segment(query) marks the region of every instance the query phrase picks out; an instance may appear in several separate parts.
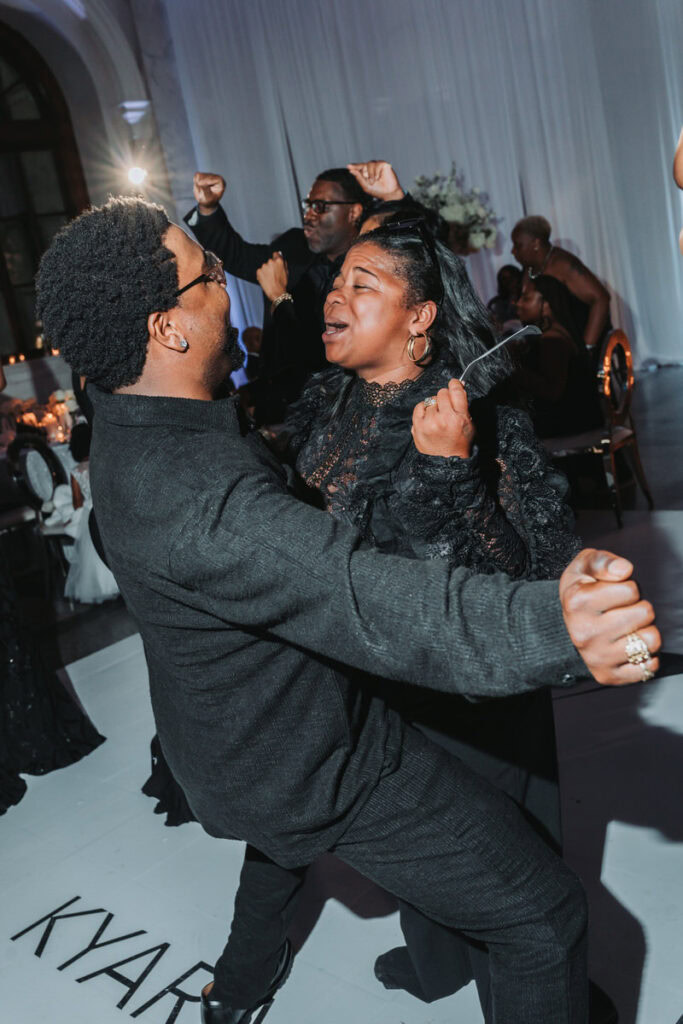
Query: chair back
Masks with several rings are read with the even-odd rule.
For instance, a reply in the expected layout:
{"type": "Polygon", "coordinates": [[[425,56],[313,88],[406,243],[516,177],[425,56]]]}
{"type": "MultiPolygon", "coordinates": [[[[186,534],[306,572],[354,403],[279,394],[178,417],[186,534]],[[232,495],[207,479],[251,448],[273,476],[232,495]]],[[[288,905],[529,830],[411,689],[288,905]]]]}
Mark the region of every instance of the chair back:
{"type": "Polygon", "coordinates": [[[15,480],[26,494],[31,505],[39,510],[45,502],[52,500],[56,487],[68,482],[66,471],[57,457],[42,438],[31,435],[19,436],[8,446],[8,457],[15,480]]]}
{"type": "Polygon", "coordinates": [[[597,373],[599,392],[606,423],[613,428],[630,422],[630,412],[634,383],[633,362],[631,349],[627,336],[623,330],[616,329],[610,332],[601,349],[597,373]]]}

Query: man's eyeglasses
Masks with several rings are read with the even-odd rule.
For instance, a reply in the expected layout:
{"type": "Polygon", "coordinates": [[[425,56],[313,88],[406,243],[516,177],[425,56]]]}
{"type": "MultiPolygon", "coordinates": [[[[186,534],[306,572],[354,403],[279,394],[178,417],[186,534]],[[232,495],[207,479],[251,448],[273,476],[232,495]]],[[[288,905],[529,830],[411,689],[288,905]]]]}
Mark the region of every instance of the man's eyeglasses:
{"type": "Polygon", "coordinates": [[[226,283],[226,279],[222,261],[212,252],[204,250],[204,262],[206,267],[206,271],[175,292],[175,297],[179,296],[197,284],[207,282],[213,282],[218,283],[224,286],[226,283]]]}
{"type": "Polygon", "coordinates": [[[300,201],[301,208],[304,216],[309,209],[319,215],[326,213],[329,207],[337,205],[356,205],[356,201],[336,201],[316,199],[312,200],[307,198],[300,201]]]}

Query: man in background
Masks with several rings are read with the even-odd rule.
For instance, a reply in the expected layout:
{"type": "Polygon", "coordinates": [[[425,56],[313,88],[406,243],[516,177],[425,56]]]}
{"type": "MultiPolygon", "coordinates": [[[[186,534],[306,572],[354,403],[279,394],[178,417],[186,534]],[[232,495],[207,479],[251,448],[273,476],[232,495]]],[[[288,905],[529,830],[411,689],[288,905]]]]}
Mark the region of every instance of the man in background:
{"type": "Polygon", "coordinates": [[[227,185],[221,175],[198,172],[194,177],[194,193],[198,205],[184,218],[203,247],[219,255],[227,272],[234,276],[260,285],[264,294],[264,318],[258,380],[252,387],[255,417],[259,424],[281,422],[290,403],[297,398],[307,377],[328,365],[322,340],[324,302],[351,243],[356,239],[367,210],[375,203],[396,202],[407,198],[390,163],[383,161],[373,161],[327,170],[318,175],[302,204],[303,228],[292,228],[268,244],[246,243],[231,225],[220,203],[227,185]]]}
{"type": "Polygon", "coordinates": [[[199,172],[194,175],[194,194],[198,204],[185,218],[201,245],[219,255],[227,272],[243,280],[261,284],[264,291],[264,318],[256,412],[258,422],[281,422],[287,407],[298,395],[306,378],[327,364],[321,336],[324,329],[322,313],[323,303],[351,243],[356,237],[368,196],[346,168],[334,168],[323,172],[316,178],[303,204],[304,226],[292,228],[265,244],[246,242],[233,227],[220,203],[227,186],[221,175],[199,172]],[[277,317],[295,318],[297,331],[277,332],[277,317]],[[282,344],[283,338],[291,339],[292,332],[296,334],[296,345],[282,344]]]}

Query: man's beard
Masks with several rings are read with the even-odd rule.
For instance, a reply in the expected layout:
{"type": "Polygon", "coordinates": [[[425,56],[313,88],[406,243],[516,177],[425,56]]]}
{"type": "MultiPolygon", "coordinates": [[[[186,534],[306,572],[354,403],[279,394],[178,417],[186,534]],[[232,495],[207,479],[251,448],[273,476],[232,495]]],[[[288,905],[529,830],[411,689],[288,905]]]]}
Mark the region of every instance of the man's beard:
{"type": "Polygon", "coordinates": [[[223,348],[230,360],[231,366],[231,372],[234,372],[242,367],[245,361],[245,354],[238,341],[239,335],[237,328],[230,326],[227,330],[226,337],[223,348]]]}

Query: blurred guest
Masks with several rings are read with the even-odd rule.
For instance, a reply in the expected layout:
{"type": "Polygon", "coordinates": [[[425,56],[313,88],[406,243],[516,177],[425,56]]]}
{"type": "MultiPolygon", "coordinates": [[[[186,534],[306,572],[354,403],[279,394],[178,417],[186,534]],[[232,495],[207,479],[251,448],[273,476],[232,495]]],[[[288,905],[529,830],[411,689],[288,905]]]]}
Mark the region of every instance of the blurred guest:
{"type": "MultiPolygon", "coordinates": [[[[3,548],[0,548],[0,815],[22,799],[27,787],[20,774],[43,774],[75,762],[105,741],[58,679],[55,672],[46,667],[19,607],[19,601],[3,548]]],[[[0,392],[6,385],[4,374],[0,366],[0,392]]]]}
{"type": "Polygon", "coordinates": [[[81,414],[89,424],[92,422],[93,414],[93,409],[92,404],[86,392],[86,379],[76,374],[72,371],[71,377],[72,387],[75,399],[81,414]]]}
{"type": "Polygon", "coordinates": [[[674,158],[673,173],[674,179],[679,188],[683,188],[683,131],[682,129],[678,142],[674,158]]]}
{"type": "Polygon", "coordinates": [[[368,195],[347,168],[334,168],[322,172],[316,179],[302,205],[304,216],[304,227],[291,228],[267,244],[246,243],[232,226],[220,204],[227,184],[219,174],[197,172],[194,177],[194,195],[198,203],[185,218],[202,246],[216,253],[222,260],[226,271],[238,278],[260,284],[264,292],[264,313],[260,376],[262,383],[257,402],[257,417],[260,422],[279,422],[309,375],[325,366],[324,347],[321,340],[323,329],[322,306],[348,247],[356,236],[368,195]],[[296,331],[284,331],[286,345],[276,327],[281,317],[295,319],[296,331]],[[282,258],[276,273],[259,272],[276,254],[282,258]]]}
{"type": "Polygon", "coordinates": [[[543,334],[525,338],[516,349],[518,367],[514,379],[522,391],[533,399],[532,419],[540,437],[563,436],[583,432],[599,425],[602,421],[597,391],[597,383],[584,347],[572,319],[572,297],[567,287],[555,277],[540,275],[525,282],[517,306],[518,315],[522,323],[538,326],[543,334]]]}
{"type": "MultiPolygon", "coordinates": [[[[674,179],[679,188],[683,189],[683,129],[679,138],[674,158],[673,173],[674,179]]],[[[681,253],[683,254],[683,228],[679,236],[679,245],[681,253]]]]}
{"type": "Polygon", "coordinates": [[[246,351],[245,372],[248,380],[252,380],[259,376],[261,347],[263,334],[262,329],[256,326],[247,326],[242,333],[242,339],[243,345],[246,351]]]}
{"type": "Polygon", "coordinates": [[[497,275],[498,293],[488,302],[487,306],[495,325],[499,331],[505,333],[506,325],[512,322],[515,327],[519,323],[516,304],[521,292],[522,282],[522,273],[516,266],[509,264],[499,268],[497,275]]]}
{"type": "MultiPolygon", "coordinates": [[[[260,401],[259,397],[261,388],[260,373],[260,354],[262,338],[262,329],[255,326],[248,326],[242,333],[242,346],[245,351],[245,366],[230,376],[235,384],[242,407],[251,419],[256,418],[256,408],[260,401]]],[[[296,340],[296,333],[294,329],[291,336],[296,340]]],[[[279,333],[280,328],[277,324],[274,329],[279,333]]]]}
{"type": "Polygon", "coordinates": [[[71,471],[72,506],[69,530],[75,538],[64,592],[66,597],[85,603],[100,603],[118,596],[119,590],[114,577],[96,549],[89,522],[93,507],[90,486],[89,455],[92,430],[90,423],[80,423],[73,428],[70,443],[70,450],[76,464],[71,471]]]}
{"type": "Polygon", "coordinates": [[[512,255],[524,269],[524,279],[534,280],[541,274],[556,278],[566,286],[571,296],[568,312],[572,319],[573,331],[577,334],[579,342],[597,358],[598,348],[605,335],[611,328],[609,309],[610,299],[607,290],[597,277],[573,254],[550,242],[551,225],[543,216],[529,216],[518,221],[512,232],[512,255]]]}

